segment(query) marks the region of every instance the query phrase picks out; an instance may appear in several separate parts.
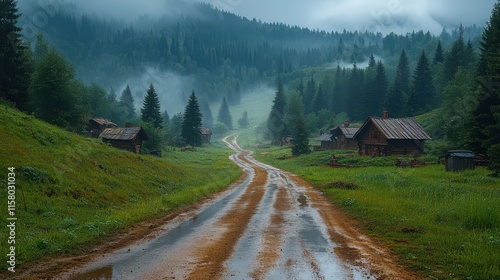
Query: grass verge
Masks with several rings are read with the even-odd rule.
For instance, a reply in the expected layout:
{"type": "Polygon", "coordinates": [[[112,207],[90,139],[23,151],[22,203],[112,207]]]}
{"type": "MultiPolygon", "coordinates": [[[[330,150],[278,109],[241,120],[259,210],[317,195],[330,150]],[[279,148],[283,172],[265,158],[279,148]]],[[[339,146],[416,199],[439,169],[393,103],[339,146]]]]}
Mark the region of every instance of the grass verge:
{"type": "MultiPolygon", "coordinates": [[[[6,140],[0,147],[0,179],[3,185],[7,186],[9,167],[15,167],[16,179],[16,255],[16,268],[20,270],[45,257],[75,253],[91,244],[98,238],[112,234],[142,220],[161,216],[188,205],[224,188],[239,178],[242,171],[227,158],[233,152],[220,143],[201,148],[194,152],[183,152],[179,150],[164,151],[163,158],[141,156],[112,148],[96,139],[91,139],[72,134],[14,110],[0,104],[0,138],[6,140]]],[[[0,233],[2,268],[7,271],[6,256],[9,231],[4,225],[0,233]]],[[[4,222],[7,217],[7,191],[5,187],[0,193],[0,200],[4,206],[1,216],[4,222]]]]}
{"type": "Polygon", "coordinates": [[[240,138],[242,147],[254,149],[254,155],[258,160],[289,171],[301,176],[323,191],[333,203],[340,206],[351,216],[360,222],[365,232],[374,237],[382,240],[399,256],[403,264],[430,279],[500,279],[500,179],[488,176],[488,171],[482,168],[459,173],[445,173],[443,165],[432,165],[419,168],[396,168],[394,164],[397,157],[378,158],[358,157],[347,151],[335,152],[339,161],[352,164],[371,166],[362,168],[333,168],[326,166],[332,151],[316,152],[309,155],[293,158],[285,157],[291,154],[289,147],[280,147],[266,146],[264,141],[258,138],[250,132],[244,132],[240,138]]]}

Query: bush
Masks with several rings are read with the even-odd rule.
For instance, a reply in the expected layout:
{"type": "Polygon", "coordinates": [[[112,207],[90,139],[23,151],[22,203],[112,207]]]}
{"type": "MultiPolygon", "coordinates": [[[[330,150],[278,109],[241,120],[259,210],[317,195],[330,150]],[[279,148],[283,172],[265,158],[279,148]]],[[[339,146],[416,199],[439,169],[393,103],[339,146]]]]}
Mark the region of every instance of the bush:
{"type": "Polygon", "coordinates": [[[227,125],[221,122],[216,122],[216,123],[213,130],[214,134],[216,134],[220,135],[225,133],[229,130],[228,129],[227,125]]]}

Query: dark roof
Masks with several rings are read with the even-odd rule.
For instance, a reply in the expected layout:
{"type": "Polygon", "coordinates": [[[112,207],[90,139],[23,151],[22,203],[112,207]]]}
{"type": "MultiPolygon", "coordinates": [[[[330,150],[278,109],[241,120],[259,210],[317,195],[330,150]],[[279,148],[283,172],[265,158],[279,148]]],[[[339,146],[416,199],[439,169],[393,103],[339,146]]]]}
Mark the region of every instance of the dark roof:
{"type": "Polygon", "coordinates": [[[475,156],[475,155],[472,151],[466,150],[450,150],[449,152],[448,150],[447,157],[453,156],[452,157],[470,158],[474,158],[475,156]]]}
{"type": "Polygon", "coordinates": [[[212,135],[211,129],[209,128],[200,128],[200,131],[202,135],[212,135]]]}
{"type": "Polygon", "coordinates": [[[101,138],[111,140],[133,140],[137,138],[138,136],[140,137],[144,140],[149,140],[149,136],[146,133],[142,127],[128,127],[124,128],[107,128],[98,136],[101,138]]]}
{"type": "Polygon", "coordinates": [[[356,133],[356,132],[360,129],[358,128],[340,127],[339,125],[338,130],[348,139],[352,139],[356,133]]]}
{"type": "Polygon", "coordinates": [[[323,134],[316,139],[323,142],[326,141],[332,141],[332,134],[323,134]]]}
{"type": "Polygon", "coordinates": [[[416,121],[412,118],[383,118],[369,117],[363,125],[355,135],[354,138],[358,137],[361,132],[370,123],[376,126],[379,130],[387,139],[392,140],[396,139],[427,140],[431,139],[430,137],[416,121]]]}
{"type": "Polygon", "coordinates": [[[100,125],[110,126],[114,126],[116,127],[117,125],[111,121],[103,118],[94,118],[89,121],[92,121],[98,123],[100,125]]]}

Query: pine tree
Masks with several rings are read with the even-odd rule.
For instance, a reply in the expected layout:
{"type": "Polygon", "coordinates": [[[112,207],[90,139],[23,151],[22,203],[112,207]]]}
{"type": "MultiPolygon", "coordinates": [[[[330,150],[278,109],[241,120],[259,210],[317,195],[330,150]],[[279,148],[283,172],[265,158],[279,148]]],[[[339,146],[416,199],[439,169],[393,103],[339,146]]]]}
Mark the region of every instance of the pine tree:
{"type": "Polygon", "coordinates": [[[14,103],[17,108],[24,111],[28,111],[29,95],[29,90],[30,76],[33,70],[29,58],[30,50],[21,42],[21,29],[16,25],[20,16],[17,8],[16,1],[12,0],[4,0],[0,2],[0,97],[10,102],[14,103]]]}
{"type": "Polygon", "coordinates": [[[413,79],[413,87],[407,105],[407,112],[411,115],[415,115],[423,113],[431,109],[435,109],[435,98],[436,92],[433,83],[432,75],[430,67],[425,51],[422,51],[421,55],[414,72],[413,79]]]}
{"type": "Polygon", "coordinates": [[[205,100],[204,100],[199,103],[200,105],[200,112],[201,112],[203,116],[203,120],[202,123],[203,127],[212,129],[214,121],[212,112],[210,108],[209,103],[205,100]]]}
{"type": "Polygon", "coordinates": [[[307,84],[304,97],[303,96],[305,109],[307,114],[311,112],[312,112],[313,100],[316,94],[316,83],[313,76],[311,78],[307,83],[307,84]]]}
{"type": "Polygon", "coordinates": [[[202,146],[202,141],[200,128],[202,127],[202,115],[200,111],[199,106],[194,90],[193,90],[185,110],[183,118],[182,125],[181,135],[184,140],[188,145],[195,146],[202,146]]]}
{"type": "Polygon", "coordinates": [[[242,116],[238,121],[239,125],[239,127],[242,129],[248,128],[249,126],[248,113],[245,109],[242,116]]]}
{"type": "Polygon", "coordinates": [[[445,82],[448,83],[453,78],[459,67],[463,67],[466,63],[465,52],[465,45],[463,37],[463,28],[461,25],[460,30],[459,37],[453,44],[450,50],[445,59],[444,64],[444,68],[443,70],[445,82]]]}
{"type": "Polygon", "coordinates": [[[408,96],[410,90],[409,81],[409,72],[410,72],[408,59],[404,50],[403,50],[401,54],[396,72],[396,77],[393,85],[389,91],[387,96],[384,102],[384,109],[388,111],[391,116],[398,117],[403,117],[405,108],[407,102],[408,96]]]}
{"type": "Polygon", "coordinates": [[[292,147],[292,155],[297,156],[304,154],[309,154],[311,151],[309,147],[309,137],[303,115],[302,115],[298,117],[295,125],[296,129],[296,133],[294,136],[295,140],[292,147]]]}
{"type": "Polygon", "coordinates": [[[223,98],[223,100],[219,109],[218,115],[217,117],[217,121],[223,123],[227,126],[228,129],[232,129],[233,128],[232,123],[232,117],[230,113],[228,105],[226,101],[226,98],[223,98]]]}
{"type": "Polygon", "coordinates": [[[52,49],[39,61],[37,62],[33,76],[30,90],[33,107],[38,118],[72,131],[82,131],[85,121],[89,114],[82,105],[82,97],[84,89],[83,85],[74,79],[74,70],[64,58],[52,49]]]}
{"type": "Polygon", "coordinates": [[[350,119],[355,120],[361,120],[366,118],[366,115],[364,113],[364,104],[362,100],[364,96],[365,84],[364,73],[363,69],[358,68],[356,64],[354,64],[349,78],[348,91],[348,102],[349,106],[347,106],[347,112],[350,119]]]}
{"type": "Polygon", "coordinates": [[[284,119],[286,102],[284,92],[283,86],[281,80],[278,83],[278,90],[276,93],[271,110],[267,123],[268,129],[275,144],[282,144],[282,140],[287,134],[286,124],[284,119]]]}
{"type": "Polygon", "coordinates": [[[143,102],[143,106],[141,109],[141,117],[142,121],[147,123],[151,123],[157,128],[162,128],[163,119],[161,115],[159,98],[152,83],[148,90],[143,102]]]}
{"type": "Polygon", "coordinates": [[[400,85],[400,89],[405,97],[408,95],[410,90],[410,72],[409,61],[405,50],[404,49],[401,53],[398,64],[397,70],[399,73],[400,85]]]}
{"type": "Polygon", "coordinates": [[[498,156],[500,149],[500,90],[498,84],[500,81],[500,54],[498,47],[500,44],[500,1],[496,1],[490,20],[483,34],[480,47],[480,58],[477,73],[480,88],[480,92],[477,96],[477,105],[472,114],[472,121],[470,136],[470,145],[472,149],[480,153],[486,153],[490,158],[491,163],[490,167],[497,175],[500,171],[500,158],[498,156]]]}
{"type": "Polygon", "coordinates": [[[326,108],[327,102],[325,94],[323,90],[323,87],[321,83],[318,87],[318,90],[315,97],[314,97],[312,105],[312,109],[314,113],[318,113],[321,110],[325,108],[326,108]]]}
{"type": "Polygon", "coordinates": [[[302,99],[299,93],[293,91],[288,97],[285,108],[285,126],[287,127],[287,131],[292,135],[296,135],[296,127],[297,121],[300,116],[304,117],[304,107],[302,99]]]}
{"type": "Polygon", "coordinates": [[[131,121],[131,120],[135,119],[136,114],[135,110],[134,99],[131,91],[129,85],[127,85],[120,98],[120,106],[122,106],[125,110],[123,118],[127,122],[131,121]]]}
{"type": "Polygon", "coordinates": [[[437,47],[434,54],[433,60],[433,64],[443,63],[444,61],[444,53],[442,47],[441,41],[439,39],[437,47]]]}
{"type": "Polygon", "coordinates": [[[369,116],[374,116],[379,115],[382,111],[383,102],[388,92],[389,83],[386,75],[385,68],[382,61],[378,61],[376,68],[376,73],[373,85],[373,89],[374,95],[370,102],[370,106],[369,116]]]}

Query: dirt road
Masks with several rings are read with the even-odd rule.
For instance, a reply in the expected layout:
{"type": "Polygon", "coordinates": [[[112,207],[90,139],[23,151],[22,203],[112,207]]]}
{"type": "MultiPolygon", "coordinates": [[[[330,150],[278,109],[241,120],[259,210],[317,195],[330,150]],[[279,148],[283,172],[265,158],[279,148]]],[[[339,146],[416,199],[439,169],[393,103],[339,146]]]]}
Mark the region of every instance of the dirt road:
{"type": "Polygon", "coordinates": [[[236,142],[237,136],[233,135],[223,140],[236,153],[230,158],[245,171],[245,177],[209,202],[177,217],[161,227],[154,235],[135,243],[94,258],[91,262],[56,276],[60,279],[416,279],[416,277],[395,264],[393,257],[384,249],[357,231],[350,221],[319,192],[298,177],[254,160],[250,153],[241,149],[236,142]]]}

